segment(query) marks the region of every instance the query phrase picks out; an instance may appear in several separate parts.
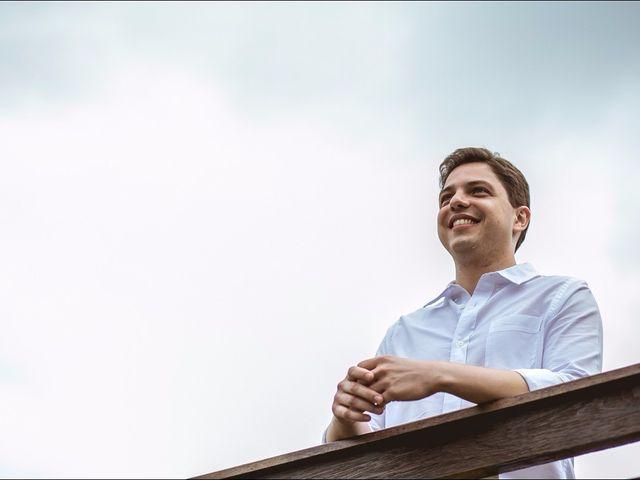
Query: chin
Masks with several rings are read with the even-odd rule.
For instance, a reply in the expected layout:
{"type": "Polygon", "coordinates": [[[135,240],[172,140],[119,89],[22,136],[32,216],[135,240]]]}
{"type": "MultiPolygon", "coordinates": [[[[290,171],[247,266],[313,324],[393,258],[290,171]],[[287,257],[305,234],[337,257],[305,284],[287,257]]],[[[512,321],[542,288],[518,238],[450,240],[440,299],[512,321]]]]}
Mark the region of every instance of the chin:
{"type": "Polygon", "coordinates": [[[447,249],[452,255],[462,255],[475,252],[478,248],[477,242],[469,240],[459,239],[459,240],[452,242],[447,249]]]}

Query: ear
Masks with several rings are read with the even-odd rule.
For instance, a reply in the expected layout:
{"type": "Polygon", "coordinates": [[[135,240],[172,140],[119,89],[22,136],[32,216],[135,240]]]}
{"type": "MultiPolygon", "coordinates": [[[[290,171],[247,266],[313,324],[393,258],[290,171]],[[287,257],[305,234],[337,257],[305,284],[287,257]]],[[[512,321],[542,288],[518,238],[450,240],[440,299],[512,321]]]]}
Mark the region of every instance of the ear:
{"type": "Polygon", "coordinates": [[[516,234],[525,230],[528,226],[530,222],[531,216],[531,210],[526,206],[521,206],[514,209],[515,218],[514,219],[513,233],[516,234]]]}

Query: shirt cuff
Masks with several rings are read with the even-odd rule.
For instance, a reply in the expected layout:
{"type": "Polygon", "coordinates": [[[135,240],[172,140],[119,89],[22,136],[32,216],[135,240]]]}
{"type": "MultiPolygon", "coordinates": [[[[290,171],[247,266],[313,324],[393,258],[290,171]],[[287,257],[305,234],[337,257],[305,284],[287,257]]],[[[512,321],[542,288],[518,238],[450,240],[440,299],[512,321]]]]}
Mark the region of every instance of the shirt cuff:
{"type": "Polygon", "coordinates": [[[533,391],[561,383],[571,380],[568,376],[557,373],[547,369],[515,369],[514,371],[520,374],[526,382],[530,391],[533,391]]]}

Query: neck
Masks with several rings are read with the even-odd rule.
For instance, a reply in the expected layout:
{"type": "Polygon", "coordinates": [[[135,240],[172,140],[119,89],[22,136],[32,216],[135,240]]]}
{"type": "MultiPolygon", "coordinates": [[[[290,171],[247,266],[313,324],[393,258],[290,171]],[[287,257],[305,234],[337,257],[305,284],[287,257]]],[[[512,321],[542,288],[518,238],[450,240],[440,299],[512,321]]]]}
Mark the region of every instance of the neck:
{"type": "Polygon", "coordinates": [[[455,282],[461,286],[472,295],[481,276],[485,273],[499,271],[510,267],[516,265],[514,254],[499,260],[489,262],[483,261],[466,261],[459,259],[455,259],[456,277],[455,282]]]}

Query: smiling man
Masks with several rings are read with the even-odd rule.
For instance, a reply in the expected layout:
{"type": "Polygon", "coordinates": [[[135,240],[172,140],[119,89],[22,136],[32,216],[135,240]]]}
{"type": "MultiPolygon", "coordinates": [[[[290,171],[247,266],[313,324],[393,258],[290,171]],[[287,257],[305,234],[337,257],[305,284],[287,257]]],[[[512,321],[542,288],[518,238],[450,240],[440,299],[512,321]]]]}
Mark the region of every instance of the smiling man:
{"type": "MultiPolygon", "coordinates": [[[[508,161],[486,149],[469,147],[456,150],[441,163],[439,206],[437,225],[440,241],[453,258],[456,278],[441,293],[419,310],[403,316],[389,328],[375,356],[349,368],[346,377],[338,385],[332,406],[333,418],[325,433],[325,441],[333,441],[452,411],[479,403],[516,395],[600,372],[602,365],[602,324],[597,304],[585,282],[571,277],[539,275],[531,264],[516,264],[515,253],[524,240],[531,219],[529,186],[521,172],[508,161]]],[[[501,478],[575,478],[572,458],[499,475],[501,478]]]]}

